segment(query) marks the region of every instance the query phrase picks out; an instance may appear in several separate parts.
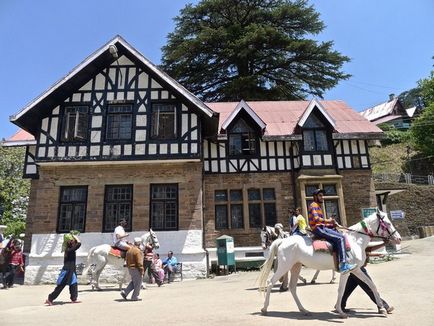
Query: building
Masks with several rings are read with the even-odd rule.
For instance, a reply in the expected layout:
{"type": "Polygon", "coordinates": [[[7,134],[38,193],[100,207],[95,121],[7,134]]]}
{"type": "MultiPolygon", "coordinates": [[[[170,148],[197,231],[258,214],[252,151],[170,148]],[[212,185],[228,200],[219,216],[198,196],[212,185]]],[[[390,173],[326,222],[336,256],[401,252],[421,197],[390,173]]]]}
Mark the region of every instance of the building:
{"type": "Polygon", "coordinates": [[[360,112],[361,115],[378,126],[383,124],[388,125],[401,130],[406,130],[410,128],[412,118],[416,110],[416,107],[406,110],[399,99],[393,94],[389,94],[389,100],[373,107],[360,112]]]}
{"type": "Polygon", "coordinates": [[[131,237],[151,228],[156,231],[161,245],[160,255],[171,249],[183,264],[184,277],[204,277],[215,256],[215,239],[224,234],[234,237],[237,260],[241,261],[260,254],[260,227],[280,222],[288,226],[288,209],[300,204],[305,215],[313,190],[318,187],[326,189],[325,211],[328,216],[335,216],[344,224],[353,224],[359,219],[361,208],[375,206],[375,192],[371,174],[368,146],[371,141],[382,137],[382,131],[341,101],[296,101],[217,103],[204,103],[154,65],[122,38],[116,36],[14,116],[10,120],[35,137],[27,145],[25,176],[32,179],[26,233],[30,264],[26,271],[26,283],[53,282],[63,259],[60,249],[63,233],[73,229],[80,229],[83,244],[78,256],[82,261],[94,245],[111,242],[111,235],[120,218],[127,218],[131,237]]]}

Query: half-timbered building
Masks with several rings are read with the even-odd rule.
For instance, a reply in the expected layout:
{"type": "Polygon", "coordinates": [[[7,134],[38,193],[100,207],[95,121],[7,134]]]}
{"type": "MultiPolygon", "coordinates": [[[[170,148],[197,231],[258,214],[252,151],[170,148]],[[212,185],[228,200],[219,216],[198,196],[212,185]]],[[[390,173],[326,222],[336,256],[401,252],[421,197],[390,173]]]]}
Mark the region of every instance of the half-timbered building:
{"type": "Polygon", "coordinates": [[[305,215],[313,190],[319,186],[325,189],[325,211],[327,216],[334,216],[344,224],[351,224],[359,218],[361,208],[375,206],[375,192],[372,180],[368,147],[370,142],[381,137],[381,130],[340,101],[289,101],[204,103],[148,60],[118,35],[86,59],[65,77],[11,118],[12,122],[33,135],[34,140],[27,144],[25,176],[32,179],[26,234],[30,262],[26,272],[26,283],[52,282],[62,262],[61,246],[62,234],[72,229],[80,230],[83,244],[78,258],[84,260],[91,246],[111,242],[111,234],[120,218],[126,218],[131,236],[140,234],[151,228],[156,231],[161,245],[160,255],[171,249],[183,264],[184,277],[204,277],[215,258],[215,239],[224,233],[234,237],[237,261],[258,254],[260,227],[280,222],[288,226],[288,209],[300,205],[305,215]]]}

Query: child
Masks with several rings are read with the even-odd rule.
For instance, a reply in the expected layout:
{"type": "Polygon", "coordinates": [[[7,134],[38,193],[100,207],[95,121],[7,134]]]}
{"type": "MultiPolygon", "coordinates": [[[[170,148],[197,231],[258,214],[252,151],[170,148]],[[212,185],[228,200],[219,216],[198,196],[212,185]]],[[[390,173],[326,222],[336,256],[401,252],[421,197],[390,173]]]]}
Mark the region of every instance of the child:
{"type": "Polygon", "coordinates": [[[12,249],[10,257],[9,267],[9,271],[6,274],[6,284],[8,288],[14,287],[13,286],[14,282],[17,269],[18,269],[23,272],[24,270],[24,264],[23,255],[21,249],[22,249],[22,245],[21,240],[17,239],[15,239],[12,243],[11,249],[12,249]]]}

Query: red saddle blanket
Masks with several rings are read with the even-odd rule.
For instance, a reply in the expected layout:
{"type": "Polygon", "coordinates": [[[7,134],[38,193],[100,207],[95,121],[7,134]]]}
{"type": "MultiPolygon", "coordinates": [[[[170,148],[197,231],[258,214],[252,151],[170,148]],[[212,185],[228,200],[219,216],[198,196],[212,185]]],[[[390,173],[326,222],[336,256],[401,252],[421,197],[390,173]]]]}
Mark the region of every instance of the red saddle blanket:
{"type": "Polygon", "coordinates": [[[121,251],[121,250],[117,248],[111,247],[111,250],[110,248],[109,254],[119,258],[124,258],[125,256],[125,251],[121,251]]]}
{"type": "MultiPolygon", "coordinates": [[[[313,244],[314,251],[327,252],[331,254],[333,253],[333,248],[332,244],[325,240],[315,240],[314,239],[313,244]]],[[[346,236],[344,236],[345,240],[345,250],[347,251],[351,250],[350,245],[346,236]]]]}

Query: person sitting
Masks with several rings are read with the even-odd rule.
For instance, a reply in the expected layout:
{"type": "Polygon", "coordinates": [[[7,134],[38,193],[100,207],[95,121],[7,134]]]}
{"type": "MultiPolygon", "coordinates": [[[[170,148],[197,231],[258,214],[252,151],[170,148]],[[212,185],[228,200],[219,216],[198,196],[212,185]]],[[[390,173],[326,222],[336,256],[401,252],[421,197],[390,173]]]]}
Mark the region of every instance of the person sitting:
{"type": "Polygon", "coordinates": [[[332,243],[333,247],[337,252],[339,261],[339,273],[346,274],[358,266],[347,263],[345,249],[345,237],[335,229],[336,221],[332,218],[325,218],[323,212],[321,205],[323,201],[324,190],[320,189],[316,189],[313,193],[313,197],[314,201],[309,205],[309,216],[308,214],[309,225],[314,235],[320,238],[322,238],[332,243]]]}
{"type": "Polygon", "coordinates": [[[167,279],[169,284],[171,279],[171,274],[176,272],[177,262],[178,264],[176,257],[174,256],[172,251],[169,251],[168,254],[167,258],[164,260],[162,264],[165,274],[167,274],[167,279]]]}
{"type": "Polygon", "coordinates": [[[122,219],[119,221],[119,225],[115,228],[113,235],[113,241],[112,246],[126,252],[127,251],[132,247],[129,244],[126,239],[127,238],[129,234],[125,232],[125,229],[124,229],[127,225],[127,221],[126,219],[122,219]]]}
{"type": "Polygon", "coordinates": [[[292,228],[290,232],[291,235],[296,235],[305,236],[307,235],[306,228],[307,226],[305,218],[301,215],[301,209],[302,208],[298,207],[295,209],[295,213],[292,225],[292,228]]]}
{"type": "Polygon", "coordinates": [[[160,255],[157,253],[155,253],[153,262],[155,270],[158,274],[161,283],[164,279],[164,277],[165,275],[162,260],[160,259],[160,255]]]}

